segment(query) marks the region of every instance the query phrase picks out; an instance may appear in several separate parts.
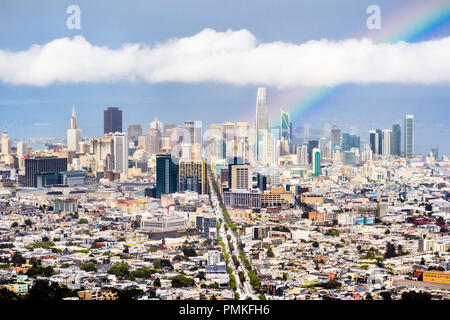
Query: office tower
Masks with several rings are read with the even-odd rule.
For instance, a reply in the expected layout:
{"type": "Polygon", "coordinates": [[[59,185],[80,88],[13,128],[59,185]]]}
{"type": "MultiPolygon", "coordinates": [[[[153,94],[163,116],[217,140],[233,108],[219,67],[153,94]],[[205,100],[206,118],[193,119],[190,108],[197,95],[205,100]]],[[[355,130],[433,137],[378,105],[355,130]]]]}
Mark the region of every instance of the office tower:
{"type": "Polygon", "coordinates": [[[332,149],[333,151],[337,149],[340,145],[341,139],[341,129],[338,128],[338,126],[334,125],[331,130],[331,135],[332,149]]]}
{"type": "Polygon", "coordinates": [[[312,152],[314,148],[318,148],[318,141],[316,140],[312,140],[308,141],[308,164],[311,163],[312,163],[312,152]]]}
{"type": "Polygon", "coordinates": [[[391,135],[392,131],[387,129],[383,129],[385,130],[382,130],[382,155],[385,156],[390,156],[391,144],[391,135]]]}
{"type": "Polygon", "coordinates": [[[211,141],[212,140],[216,137],[218,137],[223,138],[224,136],[223,132],[223,128],[222,124],[210,124],[210,126],[208,132],[208,137],[211,141]]]}
{"type": "Polygon", "coordinates": [[[321,172],[321,157],[320,150],[316,147],[312,149],[312,159],[313,175],[317,177],[320,176],[321,172]]]}
{"type": "Polygon", "coordinates": [[[20,160],[20,158],[24,158],[25,155],[27,155],[27,146],[25,142],[23,141],[19,141],[17,144],[17,156],[20,160]]]}
{"type": "Polygon", "coordinates": [[[227,140],[234,139],[236,135],[236,127],[235,123],[229,122],[227,122],[222,124],[224,138],[225,137],[227,140]]]}
{"type": "Polygon", "coordinates": [[[71,119],[71,125],[70,129],[67,130],[67,141],[68,151],[72,151],[79,152],[79,143],[81,142],[82,138],[82,134],[81,129],[77,128],[77,120],[75,112],[75,105],[73,105],[73,107],[71,119]]]}
{"type": "Polygon", "coordinates": [[[104,134],[109,133],[122,132],[122,112],[119,108],[115,107],[108,107],[104,112],[104,134]]]}
{"type": "Polygon", "coordinates": [[[163,125],[161,121],[158,121],[155,117],[155,120],[150,123],[150,129],[155,129],[159,131],[162,136],[163,130],[163,125]]]}
{"type": "Polygon", "coordinates": [[[226,144],[225,139],[224,139],[220,137],[216,137],[213,141],[213,151],[216,159],[225,159],[226,157],[226,144]]]}
{"type": "Polygon", "coordinates": [[[115,132],[114,135],[114,168],[116,172],[124,174],[128,174],[128,143],[127,134],[122,132],[115,132]]]}
{"type": "Polygon", "coordinates": [[[248,122],[238,122],[236,125],[236,135],[239,137],[249,137],[249,134],[250,126],[248,122]]]}
{"type": "Polygon", "coordinates": [[[139,137],[142,136],[142,128],[140,124],[132,124],[128,126],[127,133],[129,141],[133,142],[135,146],[137,145],[139,137]]]}
{"type": "Polygon", "coordinates": [[[371,148],[371,144],[369,143],[363,143],[362,148],[361,156],[361,160],[364,161],[371,160],[373,156],[373,153],[371,148]]]}
{"type": "Polygon", "coordinates": [[[406,115],[405,119],[404,130],[404,142],[405,156],[406,158],[410,158],[414,157],[414,116],[412,115],[406,115]]]}
{"type": "Polygon", "coordinates": [[[303,166],[309,165],[308,164],[308,153],[306,144],[301,146],[297,147],[297,164],[303,166]]]}
{"type": "Polygon", "coordinates": [[[343,163],[344,165],[353,166],[356,164],[356,156],[355,152],[351,151],[344,151],[343,156],[343,163]]]}
{"type": "Polygon", "coordinates": [[[170,152],[165,154],[156,154],[156,197],[161,199],[161,195],[164,194],[174,193],[177,191],[178,177],[178,165],[173,162],[170,152]]]}
{"type": "Polygon", "coordinates": [[[151,156],[160,152],[161,146],[161,133],[158,129],[154,128],[150,128],[145,138],[145,146],[144,150],[146,151],[149,156],[151,156]]]}
{"type": "Polygon", "coordinates": [[[439,151],[438,147],[433,147],[435,148],[431,148],[431,153],[435,160],[438,160],[439,158],[439,151]]]}
{"type": "Polygon", "coordinates": [[[197,144],[201,144],[202,142],[202,122],[200,121],[184,121],[179,127],[184,130],[183,136],[184,135],[183,141],[184,143],[197,144]]]}
{"type": "Polygon", "coordinates": [[[257,149],[256,151],[258,160],[261,161],[262,155],[259,149],[260,149],[261,142],[263,138],[265,133],[267,133],[268,129],[268,123],[267,100],[267,88],[258,88],[257,94],[256,107],[256,121],[255,126],[257,139],[256,144],[257,149]]]}
{"type": "Polygon", "coordinates": [[[267,89],[265,88],[258,88],[257,94],[256,107],[256,129],[257,131],[262,130],[268,130],[268,122],[267,101],[267,89]]]}
{"type": "Polygon", "coordinates": [[[37,187],[37,181],[36,176],[41,173],[52,174],[50,173],[56,174],[67,170],[67,158],[45,157],[37,158],[25,159],[25,187],[37,187]]]}
{"type": "Polygon", "coordinates": [[[379,146],[379,133],[375,130],[370,130],[369,133],[370,146],[372,151],[373,155],[378,154],[379,146]]]}
{"type": "Polygon", "coordinates": [[[348,151],[352,148],[355,148],[360,149],[360,137],[356,135],[347,133],[344,133],[342,136],[342,145],[341,147],[342,151],[348,151]]]}
{"type": "Polygon", "coordinates": [[[178,180],[178,190],[182,192],[185,191],[194,191],[200,194],[207,194],[207,167],[205,159],[181,159],[178,166],[179,167],[178,180]]]}
{"type": "Polygon", "coordinates": [[[247,189],[245,190],[251,189],[252,185],[252,167],[249,165],[235,165],[231,166],[231,188],[234,189],[247,189]]]}
{"type": "Polygon", "coordinates": [[[290,136],[290,126],[289,115],[288,113],[281,110],[281,137],[286,138],[284,139],[289,140],[290,136]]]}
{"type": "Polygon", "coordinates": [[[377,154],[382,155],[383,153],[383,133],[381,129],[376,129],[377,137],[377,143],[378,147],[377,154]]]}
{"type": "Polygon", "coordinates": [[[2,137],[1,145],[2,147],[2,154],[8,155],[11,154],[11,141],[9,137],[7,132],[3,132],[2,137]]]}
{"type": "Polygon", "coordinates": [[[175,128],[176,128],[176,124],[172,123],[166,123],[164,126],[164,135],[165,137],[169,137],[170,135],[171,130],[175,128]]]}
{"type": "Polygon", "coordinates": [[[392,123],[391,143],[391,155],[398,156],[402,155],[401,154],[401,128],[400,124],[396,123],[394,123],[393,125],[392,123]]]}
{"type": "MultiPolygon", "coordinates": [[[[113,156],[114,154],[114,147],[113,134],[105,134],[105,138],[91,138],[90,141],[90,153],[94,153],[97,164],[99,163],[103,163],[106,159],[108,155],[113,156]]],[[[104,169],[107,171],[107,169],[112,169],[112,167],[108,167],[104,169]]]]}

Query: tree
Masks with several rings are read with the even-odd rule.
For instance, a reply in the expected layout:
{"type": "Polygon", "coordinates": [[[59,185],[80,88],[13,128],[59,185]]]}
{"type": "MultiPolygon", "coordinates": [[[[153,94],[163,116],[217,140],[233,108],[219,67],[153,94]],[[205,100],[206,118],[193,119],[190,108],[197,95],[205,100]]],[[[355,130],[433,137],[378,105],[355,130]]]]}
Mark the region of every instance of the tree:
{"type": "Polygon", "coordinates": [[[96,264],[92,262],[88,262],[84,264],[79,268],[87,272],[97,271],[96,264]]]}
{"type": "Polygon", "coordinates": [[[62,300],[64,296],[62,288],[58,284],[53,282],[51,283],[47,280],[36,280],[33,285],[33,287],[29,290],[28,295],[31,300],[44,301],[55,301],[62,300]]]}
{"type": "Polygon", "coordinates": [[[383,299],[384,300],[392,300],[391,296],[391,292],[389,291],[384,291],[380,293],[380,295],[383,299]]]}
{"type": "Polygon", "coordinates": [[[425,260],[422,256],[420,263],[420,265],[425,265],[425,260]]]}
{"type": "Polygon", "coordinates": [[[80,220],[79,218],[78,224],[88,224],[88,220],[85,218],[81,218],[80,220]]]}
{"type": "Polygon", "coordinates": [[[200,273],[199,271],[196,277],[200,280],[206,280],[206,273],[204,271],[200,271],[200,273]]]}
{"type": "Polygon", "coordinates": [[[154,270],[153,270],[148,267],[144,266],[133,271],[131,273],[132,276],[138,278],[143,278],[147,279],[151,277],[151,276],[154,272],[154,270]]]}
{"type": "Polygon", "coordinates": [[[319,243],[316,241],[315,240],[312,244],[312,247],[317,248],[319,247],[319,243]]]}
{"type": "Polygon", "coordinates": [[[390,258],[395,257],[397,256],[396,252],[396,248],[395,247],[392,243],[388,242],[387,241],[386,247],[386,251],[384,255],[385,258],[390,258]]]}
{"type": "Polygon", "coordinates": [[[443,217],[439,216],[441,217],[438,217],[436,221],[436,225],[440,226],[445,225],[445,221],[443,217]]]}
{"type": "Polygon", "coordinates": [[[183,254],[188,257],[192,257],[197,256],[196,252],[193,248],[184,246],[183,249],[183,254]]]}
{"type": "Polygon", "coordinates": [[[13,222],[15,223],[12,223],[11,228],[17,228],[19,226],[17,222],[13,222]]]}
{"type": "Polygon", "coordinates": [[[26,260],[19,252],[15,252],[11,259],[11,262],[13,266],[20,266],[26,262],[26,260]]]}
{"type": "Polygon", "coordinates": [[[409,301],[427,301],[431,300],[431,294],[426,292],[417,292],[413,290],[414,291],[404,292],[402,293],[401,298],[402,300],[409,301]]]}
{"type": "Polygon", "coordinates": [[[242,283],[246,282],[245,281],[245,276],[244,272],[240,271],[239,271],[238,275],[241,282],[242,283]]]}
{"type": "Polygon", "coordinates": [[[135,298],[144,294],[144,291],[141,289],[134,288],[130,289],[123,289],[125,290],[118,289],[114,289],[115,293],[116,291],[117,293],[118,300],[125,301],[130,301],[135,299],[135,298]]]}
{"type": "Polygon", "coordinates": [[[176,276],[171,278],[172,282],[172,287],[178,288],[183,287],[191,287],[195,284],[194,279],[187,277],[183,275],[178,275],[176,276]]]}
{"type": "Polygon", "coordinates": [[[120,263],[116,263],[108,270],[108,274],[113,274],[117,276],[118,277],[124,277],[128,275],[129,275],[129,265],[126,263],[118,262],[120,263]]]}
{"type": "Polygon", "coordinates": [[[274,255],[273,251],[271,247],[269,247],[267,251],[267,257],[271,258],[275,256],[274,255]]]}
{"type": "Polygon", "coordinates": [[[156,278],[153,283],[154,286],[157,287],[161,287],[161,282],[159,278],[156,278]]]}
{"type": "Polygon", "coordinates": [[[33,223],[32,222],[30,219],[26,219],[25,221],[25,225],[29,227],[31,227],[33,223]]]}

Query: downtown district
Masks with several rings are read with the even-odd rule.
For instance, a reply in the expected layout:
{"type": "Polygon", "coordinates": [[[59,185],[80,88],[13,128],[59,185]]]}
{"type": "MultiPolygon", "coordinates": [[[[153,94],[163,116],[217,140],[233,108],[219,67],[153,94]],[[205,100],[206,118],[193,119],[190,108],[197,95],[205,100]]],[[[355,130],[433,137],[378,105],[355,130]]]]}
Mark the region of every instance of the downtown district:
{"type": "Polygon", "coordinates": [[[178,125],[153,120],[147,133],[143,133],[141,124],[130,124],[126,132],[122,128],[122,111],[114,106],[104,110],[104,137],[83,139],[74,105],[66,141],[33,148],[29,140],[13,142],[5,131],[1,140],[0,177],[0,299],[109,300],[123,299],[200,300],[317,300],[330,299],[345,300],[448,299],[450,294],[450,238],[449,234],[450,214],[449,158],[438,154],[438,148],[432,148],[429,155],[417,155],[414,151],[414,115],[406,115],[403,124],[393,124],[391,129],[368,130],[366,138],[343,132],[336,126],[320,128],[293,127],[287,112],[282,111],[277,127],[269,127],[266,88],[258,88],[255,121],[251,125],[247,122],[211,124],[208,130],[202,130],[202,121],[186,121],[178,125]]]}

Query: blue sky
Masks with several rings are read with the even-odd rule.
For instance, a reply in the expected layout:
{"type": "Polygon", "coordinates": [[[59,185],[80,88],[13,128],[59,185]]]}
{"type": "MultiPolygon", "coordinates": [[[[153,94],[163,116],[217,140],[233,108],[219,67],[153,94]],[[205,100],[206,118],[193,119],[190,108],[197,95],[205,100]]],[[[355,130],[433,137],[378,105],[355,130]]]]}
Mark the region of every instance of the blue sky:
{"type": "MultiPolygon", "coordinates": [[[[410,1],[338,1],[330,0],[308,1],[267,0],[227,1],[147,1],[141,0],[119,1],[45,0],[37,1],[15,0],[1,0],[0,5],[0,50],[15,52],[28,49],[33,44],[43,45],[56,39],[81,35],[91,44],[116,49],[127,43],[142,43],[151,47],[175,37],[190,37],[207,28],[220,32],[245,29],[252,33],[259,42],[288,42],[298,44],[323,38],[337,41],[371,34],[366,29],[366,7],[371,4],[380,5],[383,19],[404,8],[410,1]],[[81,30],[66,29],[66,8],[74,3],[81,8],[81,30]]],[[[77,105],[78,124],[83,130],[83,137],[102,136],[103,127],[102,110],[109,106],[119,106],[123,111],[125,128],[131,123],[140,123],[145,131],[156,116],[161,121],[178,123],[184,120],[203,120],[205,126],[213,122],[249,120],[248,115],[254,111],[257,86],[249,84],[239,85],[209,81],[197,83],[165,82],[157,83],[117,81],[113,83],[51,84],[44,86],[0,83],[0,126],[7,129],[12,138],[47,137],[65,137],[70,121],[72,103],[77,105]]],[[[294,126],[308,123],[312,126],[322,127],[324,122],[340,125],[345,130],[356,130],[366,141],[368,128],[389,128],[393,122],[403,123],[404,114],[414,114],[416,118],[416,151],[427,154],[432,146],[439,146],[440,153],[450,154],[450,133],[448,128],[450,92],[448,83],[436,84],[354,84],[328,101],[318,110],[297,121],[294,126]]],[[[268,98],[270,116],[278,116],[280,97],[286,94],[287,90],[268,85],[268,98]]],[[[448,23],[426,36],[430,39],[450,36],[450,26],[448,23]]]]}

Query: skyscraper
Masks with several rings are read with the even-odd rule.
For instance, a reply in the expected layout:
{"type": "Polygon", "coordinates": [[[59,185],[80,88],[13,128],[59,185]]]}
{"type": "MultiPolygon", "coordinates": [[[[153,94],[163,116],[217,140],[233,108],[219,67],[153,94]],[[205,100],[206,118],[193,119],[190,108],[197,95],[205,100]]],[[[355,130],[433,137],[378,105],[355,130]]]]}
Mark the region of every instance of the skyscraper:
{"type": "Polygon", "coordinates": [[[375,130],[371,130],[370,129],[369,134],[370,147],[373,154],[378,154],[378,134],[375,130]]]}
{"type": "Polygon", "coordinates": [[[290,134],[290,128],[289,115],[288,113],[281,110],[281,137],[285,138],[285,139],[289,140],[290,134]]]}
{"type": "Polygon", "coordinates": [[[207,194],[207,165],[204,159],[181,159],[178,166],[179,167],[178,176],[178,191],[184,191],[188,190],[191,191],[195,191],[200,194],[207,194]]]}
{"type": "Polygon", "coordinates": [[[265,88],[258,88],[257,94],[256,107],[256,129],[257,131],[262,130],[268,130],[268,122],[267,101],[267,89],[265,88]]]}
{"type": "Polygon", "coordinates": [[[297,148],[297,164],[303,166],[309,165],[308,164],[308,154],[307,147],[306,145],[302,145],[298,147],[297,148]]]}
{"type": "Polygon", "coordinates": [[[391,144],[391,155],[400,156],[401,154],[401,128],[400,124],[396,123],[395,123],[393,124],[392,125],[391,144]]]}
{"type": "Polygon", "coordinates": [[[383,129],[385,130],[382,130],[382,154],[384,157],[389,156],[390,156],[391,146],[391,135],[392,131],[387,129],[383,129]]]}
{"type": "Polygon", "coordinates": [[[127,133],[117,132],[114,135],[114,168],[116,172],[121,173],[128,173],[128,144],[127,133]]]}
{"type": "Polygon", "coordinates": [[[383,133],[381,129],[376,129],[377,137],[378,140],[377,145],[378,147],[377,154],[382,155],[383,153],[383,133]]]}
{"type": "Polygon", "coordinates": [[[262,139],[268,130],[268,123],[267,100],[267,88],[258,88],[257,94],[256,107],[256,124],[255,126],[257,138],[256,144],[257,150],[256,149],[258,160],[261,161],[262,154],[259,150],[261,146],[262,139]]]}
{"type": "Polygon", "coordinates": [[[115,107],[108,107],[104,112],[104,134],[109,133],[122,132],[122,112],[119,108],[115,107]]]}
{"type": "Polygon", "coordinates": [[[406,115],[405,120],[404,131],[405,129],[404,136],[404,140],[405,156],[406,158],[410,158],[414,157],[414,116],[412,115],[406,115]]]}
{"type": "Polygon", "coordinates": [[[75,105],[73,105],[73,107],[71,119],[71,125],[67,132],[67,141],[68,151],[72,151],[79,152],[79,143],[81,142],[82,138],[82,134],[81,129],[77,128],[77,120],[75,112],[75,105]]]}
{"type": "Polygon", "coordinates": [[[2,137],[1,144],[2,150],[2,154],[8,155],[11,154],[11,140],[8,136],[8,134],[7,132],[3,132],[2,137]]]}
{"type": "Polygon", "coordinates": [[[313,148],[312,153],[312,159],[313,175],[317,177],[320,176],[321,172],[321,154],[319,149],[317,148],[313,148]]]}
{"type": "Polygon", "coordinates": [[[340,145],[341,135],[341,129],[338,128],[338,126],[334,125],[331,130],[331,134],[332,150],[334,150],[340,145]]]}
{"type": "Polygon", "coordinates": [[[140,124],[131,124],[128,126],[127,133],[129,141],[132,141],[136,147],[139,137],[142,136],[142,128],[140,124]]]}
{"type": "Polygon", "coordinates": [[[161,199],[161,195],[164,194],[174,193],[177,191],[178,177],[178,165],[173,162],[172,157],[170,153],[163,154],[157,154],[156,159],[156,197],[161,199]]]}
{"type": "Polygon", "coordinates": [[[308,163],[312,163],[312,156],[313,150],[314,148],[318,148],[319,146],[318,140],[312,140],[308,141],[308,163]]]}

